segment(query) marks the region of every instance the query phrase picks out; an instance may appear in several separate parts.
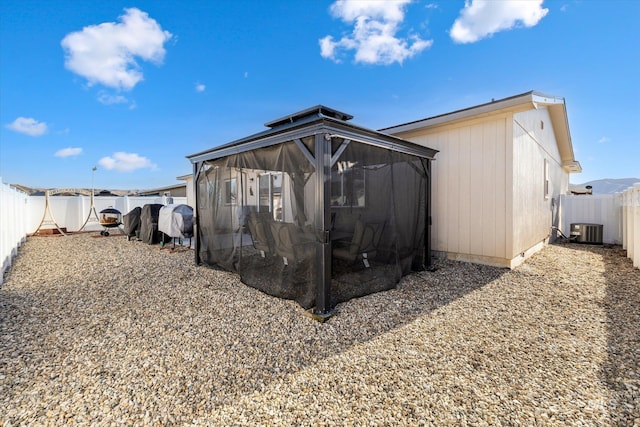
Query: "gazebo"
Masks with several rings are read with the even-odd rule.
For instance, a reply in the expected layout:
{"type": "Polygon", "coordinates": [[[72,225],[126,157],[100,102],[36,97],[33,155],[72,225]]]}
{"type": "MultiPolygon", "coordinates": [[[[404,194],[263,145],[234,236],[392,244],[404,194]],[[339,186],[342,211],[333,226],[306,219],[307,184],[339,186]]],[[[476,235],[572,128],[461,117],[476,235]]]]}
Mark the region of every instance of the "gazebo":
{"type": "Polygon", "coordinates": [[[294,300],[320,321],[329,317],[337,304],[352,298],[395,287],[404,274],[431,267],[429,220],[431,208],[431,163],[437,151],[408,141],[349,123],[352,116],[324,106],[318,106],[266,123],[268,130],[188,157],[193,165],[195,204],[196,263],[220,267],[238,273],[243,283],[275,296],[294,300]]]}

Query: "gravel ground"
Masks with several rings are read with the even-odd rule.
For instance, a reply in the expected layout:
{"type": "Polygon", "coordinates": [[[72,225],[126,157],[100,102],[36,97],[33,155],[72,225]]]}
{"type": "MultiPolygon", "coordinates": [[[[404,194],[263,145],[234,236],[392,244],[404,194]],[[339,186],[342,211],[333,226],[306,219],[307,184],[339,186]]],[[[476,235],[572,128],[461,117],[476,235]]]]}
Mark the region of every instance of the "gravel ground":
{"type": "Polygon", "coordinates": [[[192,250],[171,252],[116,236],[105,238],[84,234],[66,237],[31,237],[26,241],[0,289],[0,425],[437,425],[511,425],[640,426],[640,274],[619,248],[552,244],[514,271],[442,260],[436,272],[405,276],[398,288],[339,304],[336,315],[323,325],[304,316],[298,304],[271,297],[240,283],[237,275],[194,265],[192,250]]]}

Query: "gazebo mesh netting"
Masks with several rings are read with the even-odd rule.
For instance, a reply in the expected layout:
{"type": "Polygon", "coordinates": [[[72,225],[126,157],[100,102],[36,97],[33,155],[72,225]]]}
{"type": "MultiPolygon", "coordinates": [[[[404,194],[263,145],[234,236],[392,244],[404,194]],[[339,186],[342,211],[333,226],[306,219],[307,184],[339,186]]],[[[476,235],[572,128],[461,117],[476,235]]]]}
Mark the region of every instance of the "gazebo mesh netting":
{"type": "MultiPolygon", "coordinates": [[[[219,157],[193,159],[196,191],[197,261],[237,272],[244,283],[272,295],[297,301],[304,308],[316,307],[318,295],[327,295],[330,307],[352,298],[395,287],[402,276],[429,263],[428,244],[429,179],[430,163],[435,151],[423,147],[430,155],[413,155],[404,150],[395,151],[390,143],[384,146],[326,133],[318,137],[318,129],[311,133],[273,144],[263,144],[219,157]]],[[[341,121],[321,115],[317,116],[324,123],[341,121]]],[[[377,134],[370,130],[367,141],[377,134]]]]}

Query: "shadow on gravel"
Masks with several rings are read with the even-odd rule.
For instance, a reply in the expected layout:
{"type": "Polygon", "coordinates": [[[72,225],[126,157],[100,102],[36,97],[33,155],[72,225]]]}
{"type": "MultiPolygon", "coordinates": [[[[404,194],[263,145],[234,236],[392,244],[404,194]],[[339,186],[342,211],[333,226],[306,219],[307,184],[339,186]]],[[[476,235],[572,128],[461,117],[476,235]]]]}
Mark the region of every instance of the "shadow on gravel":
{"type": "MultiPolygon", "coordinates": [[[[439,259],[435,261],[436,270],[432,272],[425,271],[411,274],[403,278],[397,288],[354,299],[338,305],[336,309],[337,317],[328,322],[351,324],[351,327],[358,325],[363,333],[359,334],[360,342],[368,341],[379,335],[401,327],[412,322],[417,318],[449,304],[475,291],[496,280],[509,271],[507,269],[439,259]]],[[[338,352],[345,349],[339,347],[338,352]]],[[[345,347],[351,345],[346,343],[345,347]]]]}
{"type": "Polygon", "coordinates": [[[636,425],[640,417],[640,270],[634,269],[631,259],[626,257],[626,251],[620,246],[607,245],[603,246],[581,245],[574,244],[571,248],[591,252],[602,256],[605,266],[606,294],[603,304],[607,314],[607,329],[608,359],[601,373],[601,378],[610,391],[611,397],[606,405],[611,418],[611,425],[628,426],[636,425]]]}

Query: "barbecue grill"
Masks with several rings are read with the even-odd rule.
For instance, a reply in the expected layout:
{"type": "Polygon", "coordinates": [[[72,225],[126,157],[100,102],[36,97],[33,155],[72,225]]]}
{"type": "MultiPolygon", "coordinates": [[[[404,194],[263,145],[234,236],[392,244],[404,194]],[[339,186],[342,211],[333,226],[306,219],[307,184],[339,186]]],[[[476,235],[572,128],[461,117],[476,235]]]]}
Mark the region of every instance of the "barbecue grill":
{"type": "Polygon", "coordinates": [[[191,239],[193,235],[193,208],[184,204],[171,204],[163,207],[159,210],[158,226],[158,230],[173,240],[173,246],[175,249],[175,243],[176,237],[179,241],[180,245],[182,245],[182,239],[189,238],[191,243],[191,239]]]}
{"type": "MultiPolygon", "coordinates": [[[[110,207],[100,211],[100,216],[99,218],[100,224],[104,229],[99,233],[104,236],[109,236],[109,229],[114,228],[118,228],[122,223],[122,215],[120,211],[114,208],[110,207]]],[[[120,231],[124,233],[121,229],[120,231]]]]}

